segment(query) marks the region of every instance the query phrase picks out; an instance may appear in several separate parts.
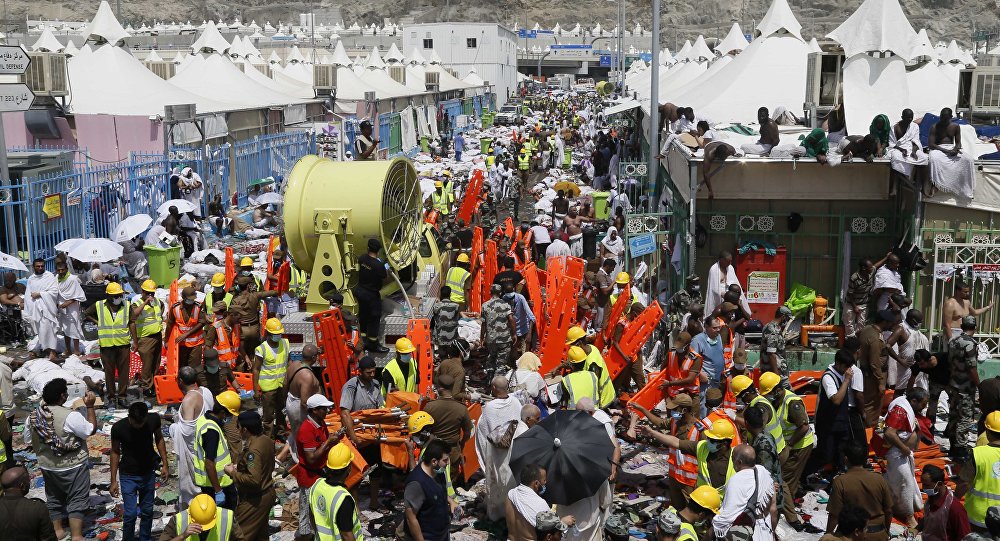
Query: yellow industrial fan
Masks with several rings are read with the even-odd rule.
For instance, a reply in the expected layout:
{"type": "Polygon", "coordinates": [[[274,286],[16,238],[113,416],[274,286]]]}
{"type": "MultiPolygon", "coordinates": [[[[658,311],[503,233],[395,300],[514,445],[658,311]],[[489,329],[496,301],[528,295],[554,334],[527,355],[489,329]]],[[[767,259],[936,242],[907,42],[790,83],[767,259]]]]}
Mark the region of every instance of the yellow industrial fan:
{"type": "MultiPolygon", "coordinates": [[[[314,312],[328,309],[328,295],[336,290],[344,295],[345,305],[352,307],[356,303],[350,290],[356,283],[357,258],[366,252],[368,238],[378,238],[384,246],[384,258],[398,278],[415,278],[415,272],[431,263],[440,274],[442,257],[436,231],[422,221],[422,194],[415,170],[408,160],[400,158],[389,161],[335,161],[309,154],[299,160],[291,170],[284,199],[285,232],[290,252],[297,265],[312,272],[307,298],[307,311],[314,312]]],[[[383,296],[399,290],[403,282],[398,279],[382,288],[383,296]]]]}
{"type": "Polygon", "coordinates": [[[606,96],[611,94],[614,89],[614,84],[609,81],[600,81],[596,84],[595,88],[598,94],[602,96],[606,96]]]}

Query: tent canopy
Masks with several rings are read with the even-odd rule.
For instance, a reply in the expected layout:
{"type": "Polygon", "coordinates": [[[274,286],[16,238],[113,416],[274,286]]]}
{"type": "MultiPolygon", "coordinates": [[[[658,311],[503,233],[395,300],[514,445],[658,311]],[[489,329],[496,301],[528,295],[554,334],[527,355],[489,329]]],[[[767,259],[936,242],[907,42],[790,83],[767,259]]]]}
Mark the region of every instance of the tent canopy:
{"type": "Polygon", "coordinates": [[[87,41],[93,41],[97,43],[105,42],[115,45],[122,44],[129,35],[120,24],[113,12],[107,0],[102,0],[94,17],[81,34],[86,37],[87,41]]]}
{"type": "Polygon", "coordinates": [[[842,45],[846,58],[869,52],[891,52],[906,61],[912,59],[912,52],[917,42],[918,37],[903,12],[898,0],[866,0],[841,25],[827,35],[842,45]]]}
{"type": "Polygon", "coordinates": [[[756,28],[756,37],[767,37],[775,33],[782,32],[786,32],[802,40],[801,31],[801,25],[797,20],[791,10],[786,0],[773,0],[773,1],[767,12],[756,28]]]}
{"type": "Polygon", "coordinates": [[[191,50],[195,53],[203,52],[208,53],[216,52],[226,54],[230,48],[230,44],[220,33],[214,22],[210,21],[196,41],[190,46],[191,50]]]}
{"type": "Polygon", "coordinates": [[[722,41],[716,45],[715,50],[718,54],[725,55],[733,51],[743,51],[749,44],[738,23],[734,22],[728,33],[722,41]]]}

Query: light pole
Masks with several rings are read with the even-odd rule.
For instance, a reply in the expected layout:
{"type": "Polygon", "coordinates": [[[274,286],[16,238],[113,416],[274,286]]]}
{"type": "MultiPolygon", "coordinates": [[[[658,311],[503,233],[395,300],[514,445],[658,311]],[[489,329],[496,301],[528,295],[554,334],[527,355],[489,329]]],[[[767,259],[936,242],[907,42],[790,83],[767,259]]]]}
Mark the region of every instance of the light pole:
{"type": "Polygon", "coordinates": [[[658,81],[660,46],[660,0],[652,0],[652,32],[653,36],[652,49],[652,72],[650,82],[651,91],[650,110],[650,128],[647,174],[653,181],[655,193],[655,184],[658,179],[659,162],[656,157],[659,153],[659,120],[658,81]]]}

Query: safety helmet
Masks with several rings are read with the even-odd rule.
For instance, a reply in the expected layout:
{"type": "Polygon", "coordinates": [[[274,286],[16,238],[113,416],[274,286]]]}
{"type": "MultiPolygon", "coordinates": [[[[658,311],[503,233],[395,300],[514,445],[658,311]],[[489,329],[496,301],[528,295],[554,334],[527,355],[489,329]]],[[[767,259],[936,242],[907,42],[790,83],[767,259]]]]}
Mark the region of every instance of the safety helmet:
{"type": "Polygon", "coordinates": [[[419,432],[428,425],[433,425],[435,421],[431,415],[425,411],[418,411],[407,419],[407,428],[410,434],[415,434],[419,432]]]}
{"type": "Polygon", "coordinates": [[[620,272],[616,277],[615,283],[621,285],[629,284],[631,280],[629,274],[626,272],[620,272]]]}
{"type": "Polygon", "coordinates": [[[733,378],[730,383],[730,388],[734,396],[737,396],[744,392],[745,390],[753,385],[753,381],[750,377],[743,375],[738,375],[733,378]]]}
{"type": "Polygon", "coordinates": [[[572,363],[580,363],[586,359],[587,355],[583,348],[578,346],[573,346],[569,348],[568,357],[572,363]]]}
{"type": "Polygon", "coordinates": [[[582,327],[578,326],[573,326],[568,329],[566,343],[571,344],[586,336],[586,331],[584,331],[582,327]]]}
{"type": "Polygon", "coordinates": [[[694,489],[689,497],[702,507],[711,511],[717,515],[721,507],[721,499],[718,490],[708,485],[702,485],[694,489]]]}
{"type": "Polygon", "coordinates": [[[210,284],[213,287],[224,287],[226,279],[225,274],[221,273],[215,273],[212,278],[210,284]]]}
{"type": "Polygon", "coordinates": [[[250,257],[243,257],[240,262],[240,267],[247,266],[253,266],[254,262],[253,261],[250,257]]]}
{"type": "Polygon", "coordinates": [[[340,470],[349,467],[354,458],[354,454],[351,448],[343,442],[336,444],[329,452],[326,463],[326,467],[332,470],[340,470]]]}
{"type": "Polygon", "coordinates": [[[395,348],[398,353],[403,354],[412,353],[416,349],[411,340],[405,337],[402,337],[397,340],[395,344],[395,348]]]}
{"type": "Polygon", "coordinates": [[[217,395],[216,400],[233,415],[239,415],[242,403],[238,393],[232,390],[227,390],[217,395]]]}
{"type": "Polygon", "coordinates": [[[106,287],[106,294],[111,296],[116,295],[120,295],[124,293],[124,292],[120,284],[116,282],[110,282],[106,287]]]}
{"type": "Polygon", "coordinates": [[[214,527],[217,521],[217,515],[218,515],[216,503],[213,497],[206,494],[199,494],[192,499],[188,509],[190,519],[201,526],[205,530],[209,530],[214,527]]]}
{"type": "Polygon", "coordinates": [[[283,334],[285,331],[283,326],[280,320],[276,318],[270,318],[266,321],[265,328],[267,333],[276,335],[279,334],[283,334]]]}
{"type": "Polygon", "coordinates": [[[156,282],[150,279],[146,279],[141,285],[141,289],[146,292],[154,293],[157,288],[156,282]]]}
{"type": "Polygon", "coordinates": [[[460,263],[468,263],[470,262],[470,258],[468,254],[464,253],[461,253],[457,256],[456,261],[460,263]]]}
{"type": "Polygon", "coordinates": [[[716,419],[713,423],[710,429],[706,430],[704,434],[707,438],[719,440],[732,439],[735,437],[735,428],[732,422],[728,419],[716,419]]]}
{"type": "Polygon", "coordinates": [[[435,181],[434,184],[435,188],[443,188],[444,185],[443,182],[439,181],[435,181]]]}
{"type": "Polygon", "coordinates": [[[985,428],[991,431],[1000,433],[1000,411],[994,411],[987,415],[985,421],[985,428]]]}
{"type": "Polygon", "coordinates": [[[763,395],[768,395],[778,386],[781,380],[780,376],[773,372],[765,372],[760,375],[758,382],[759,391],[763,395]]]}

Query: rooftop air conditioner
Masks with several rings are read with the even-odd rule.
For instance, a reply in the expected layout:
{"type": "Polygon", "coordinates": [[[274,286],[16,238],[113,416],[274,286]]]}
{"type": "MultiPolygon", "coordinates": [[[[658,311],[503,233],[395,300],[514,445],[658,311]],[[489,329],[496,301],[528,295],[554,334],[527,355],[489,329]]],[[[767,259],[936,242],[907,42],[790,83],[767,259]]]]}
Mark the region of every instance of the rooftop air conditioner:
{"type": "Polygon", "coordinates": [[[329,65],[323,65],[313,64],[313,73],[314,89],[319,90],[331,90],[337,88],[337,66],[329,65]]]}
{"type": "Polygon", "coordinates": [[[36,96],[65,97],[69,95],[67,64],[68,56],[62,53],[36,52],[29,52],[28,54],[31,60],[30,64],[25,72],[19,76],[19,82],[25,83],[36,96]]]}
{"type": "Polygon", "coordinates": [[[257,70],[265,75],[269,78],[272,78],[272,67],[268,64],[252,64],[257,70]]]}
{"type": "Polygon", "coordinates": [[[167,80],[173,77],[176,71],[176,65],[171,61],[148,61],[144,63],[149,70],[162,79],[167,80]]]}
{"type": "Polygon", "coordinates": [[[840,52],[820,52],[808,54],[806,78],[806,90],[804,98],[804,111],[814,126],[818,125],[819,119],[824,117],[836,105],[843,102],[842,66],[844,61],[844,55],[840,52]]]}
{"type": "Polygon", "coordinates": [[[406,74],[404,66],[388,66],[388,72],[391,78],[398,83],[405,85],[406,79],[406,74]]]}
{"type": "Polygon", "coordinates": [[[430,85],[439,86],[439,73],[433,72],[427,71],[429,72],[425,72],[425,86],[432,86],[430,85]]]}

